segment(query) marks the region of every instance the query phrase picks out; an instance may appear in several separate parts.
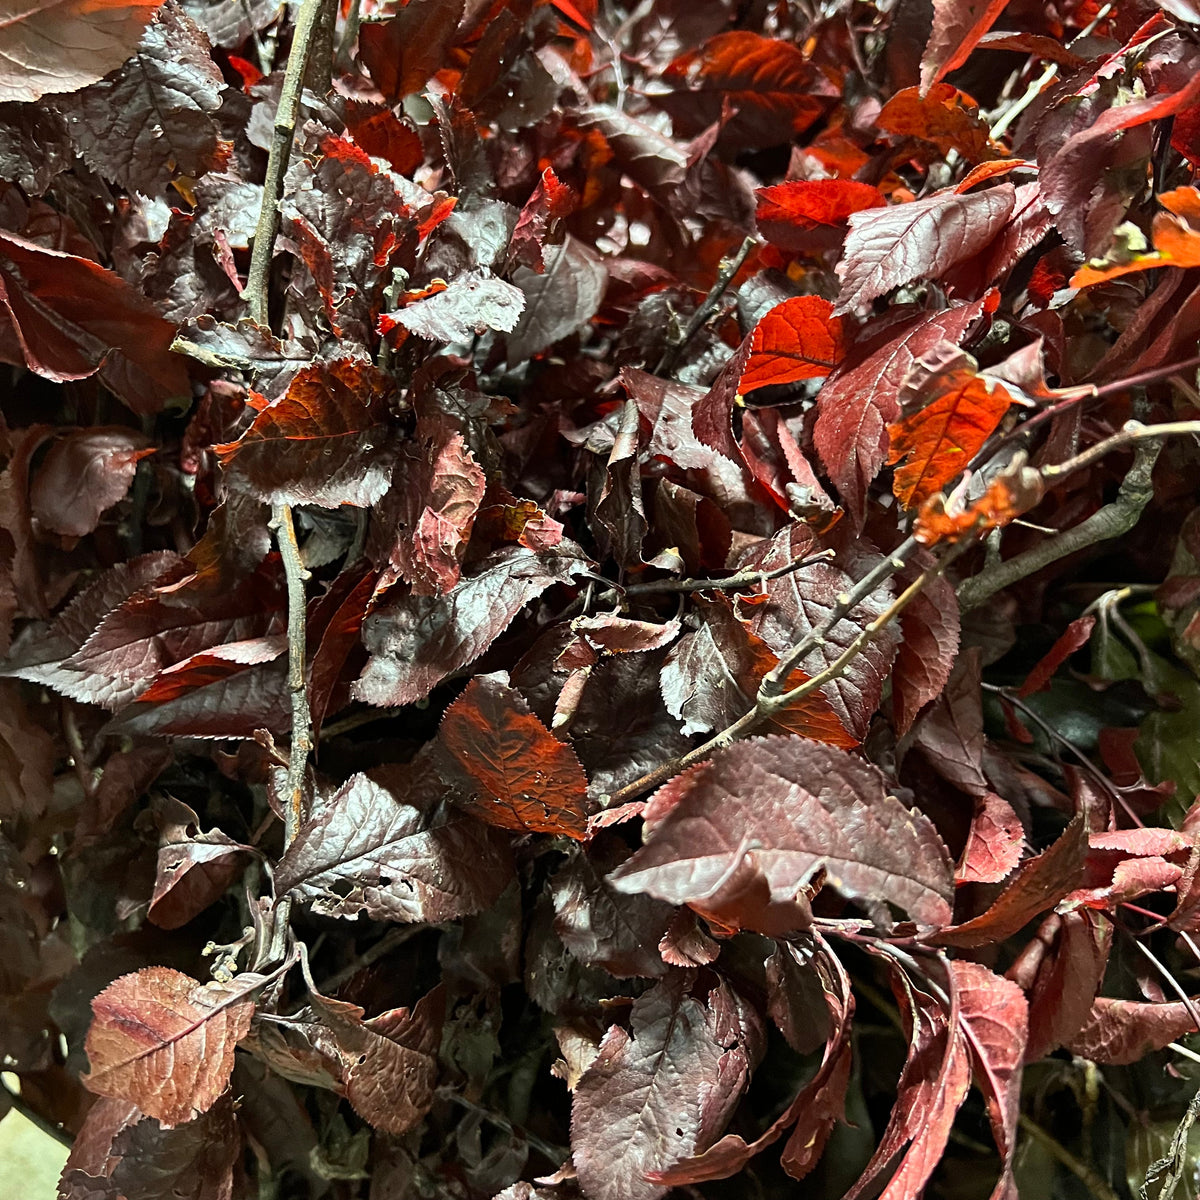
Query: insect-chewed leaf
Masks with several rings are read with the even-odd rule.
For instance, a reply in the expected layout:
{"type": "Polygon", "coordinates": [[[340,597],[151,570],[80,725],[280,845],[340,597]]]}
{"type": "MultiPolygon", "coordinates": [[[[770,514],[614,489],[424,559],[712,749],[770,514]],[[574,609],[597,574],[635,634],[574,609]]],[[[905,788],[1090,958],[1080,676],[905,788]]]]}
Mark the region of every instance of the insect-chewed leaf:
{"type": "Polygon", "coordinates": [[[937,493],[967,467],[1013,404],[1013,398],[1003,384],[978,372],[971,358],[948,346],[919,363],[905,386],[901,404],[906,408],[923,405],[890,427],[889,464],[898,464],[893,483],[894,494],[907,508],[917,507],[937,493]]]}
{"type": "Polygon", "coordinates": [[[476,659],[508,626],[520,609],[556,582],[565,582],[588,569],[589,563],[578,546],[564,539],[548,550],[537,551],[521,546],[505,546],[491,554],[474,574],[461,580],[445,597],[410,596],[371,615],[363,624],[363,639],[372,657],[351,691],[354,698],[376,705],[404,705],[424,698],[439,681],[476,659]]]}
{"type": "Polygon", "coordinates": [[[163,0],[36,0],[32,3],[7,4],[4,15],[5,45],[0,64],[0,102],[38,100],[47,93],[71,92],[96,81],[125,62],[133,52],[147,24],[163,0]]]}
{"type": "Polygon", "coordinates": [[[968,535],[976,535],[1008,524],[1038,503],[1044,494],[1040,473],[1023,465],[1023,460],[993,479],[982,496],[964,505],[953,500],[949,503],[941,493],[935,493],[922,503],[913,524],[913,536],[924,545],[932,546],[942,542],[953,543],[968,535]]]}
{"type": "Polygon", "coordinates": [[[794,252],[835,247],[844,239],[848,217],[857,211],[886,206],[886,200],[878,188],[868,184],[845,179],[791,181],[757,190],[756,222],[761,233],[768,241],[786,251],[794,252]]]}
{"type": "Polygon", "coordinates": [[[683,55],[670,64],[663,75],[678,90],[653,99],[671,113],[677,132],[691,136],[721,120],[723,106],[727,104],[734,112],[719,134],[722,145],[743,148],[759,148],[786,142],[812,124],[828,106],[814,86],[814,69],[797,46],[789,41],[764,37],[749,31],[718,33],[697,50],[683,55]]]}
{"type": "Polygon", "coordinates": [[[577,1084],[572,1107],[571,1138],[574,1164],[586,1194],[596,1200],[656,1200],[667,1188],[646,1179],[648,1171],[663,1171],[698,1148],[704,1094],[719,1076],[724,1047],[716,1040],[709,1011],[689,993],[690,974],[678,970],[635,1000],[631,1013],[631,1032],[612,1025],[601,1043],[598,1056],[577,1084]]]}
{"type": "Polygon", "coordinates": [[[480,676],[472,680],[460,698],[445,712],[439,737],[477,789],[459,801],[462,807],[487,822],[505,829],[560,834],[582,841],[586,831],[587,778],[571,747],[557,740],[531,711],[521,694],[508,686],[506,676],[480,676]]]}
{"type": "Polygon", "coordinates": [[[269,503],[310,504],[333,509],[344,504],[365,508],[380,498],[389,486],[391,470],[386,402],[392,386],[387,376],[365,361],[342,357],[328,362],[314,362],[297,373],[284,396],[261,410],[240,440],[215,446],[231,485],[269,503]]]}
{"type": "Polygon", "coordinates": [[[836,313],[863,307],[884,293],[917,279],[934,279],[954,265],[969,258],[988,245],[1009,219],[1015,204],[1015,190],[1010,182],[964,196],[951,191],[881,209],[862,210],[849,218],[850,230],[837,272],[842,281],[836,313]]]}
{"type": "Polygon", "coordinates": [[[150,967],[115,980],[92,1001],[94,1018],[85,1043],[91,1069],[82,1079],[90,1090],[100,1095],[127,1100],[166,1126],[181,1124],[208,1110],[227,1086],[233,1067],[235,1045],[247,1034],[254,1006],[247,984],[259,979],[256,975],[233,987],[204,984],[167,967],[150,967]]]}
{"type": "Polygon", "coordinates": [[[433,755],[420,755],[385,786],[361,774],[351,777],[301,828],[276,869],[276,887],[280,895],[290,892],[324,915],[354,918],[364,911],[375,920],[445,922],[480,911],[495,901],[511,878],[512,864],[505,838],[449,806],[429,802],[427,810],[405,801],[405,795],[424,803],[454,788],[439,771],[433,755]]]}
{"type": "Polygon", "coordinates": [[[874,767],[839,750],[799,738],[771,736],[732,746],[666,784],[676,804],[660,819],[646,822],[646,845],[609,877],[620,891],[644,891],[676,904],[696,904],[739,927],[754,928],[773,921],[772,908],[790,904],[820,868],[827,870],[829,884],[842,895],[876,909],[891,903],[919,922],[939,926],[949,920],[953,885],[948,852],[929,819],[888,794],[884,777],[874,767]]]}
{"type": "Polygon", "coordinates": [[[883,331],[851,349],[847,357],[823,385],[818,397],[818,414],[813,438],[819,454],[847,509],[861,524],[869,485],[886,460],[888,447],[887,427],[900,416],[900,393],[914,363],[944,340],[958,345],[973,322],[985,312],[985,299],[932,314],[914,314],[894,323],[885,323],[883,331]]]}
{"type": "Polygon", "coordinates": [[[773,308],[760,320],[753,333],[750,356],[739,382],[739,391],[746,392],[767,385],[778,385],[825,377],[840,363],[845,353],[843,325],[841,318],[831,316],[833,305],[817,295],[792,298],[773,308]]]}
{"type": "Polygon", "coordinates": [[[380,328],[385,333],[396,324],[425,339],[447,343],[460,341],[490,329],[510,333],[515,327],[525,305],[525,293],[511,284],[481,271],[472,271],[454,279],[445,289],[394,312],[380,317],[380,328]]]}

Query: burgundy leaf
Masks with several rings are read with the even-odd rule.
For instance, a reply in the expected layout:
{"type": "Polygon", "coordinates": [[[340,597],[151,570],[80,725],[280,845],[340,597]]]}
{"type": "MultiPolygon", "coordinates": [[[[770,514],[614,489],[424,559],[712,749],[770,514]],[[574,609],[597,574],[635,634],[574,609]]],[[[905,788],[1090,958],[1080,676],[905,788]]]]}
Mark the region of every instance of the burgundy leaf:
{"type": "Polygon", "coordinates": [[[1196,1004],[1179,1001],[1154,1003],[1097,997],[1083,1026],[1066,1044],[1072,1053],[1095,1062],[1117,1065],[1133,1063],[1198,1028],[1195,1018],[1196,1004]]]}
{"type": "Polygon", "coordinates": [[[95,530],[103,513],[124,498],[137,470],[137,461],[154,452],[142,435],[126,428],[112,427],[73,431],[53,444],[35,474],[30,493],[31,512],[42,528],[67,536],[82,537],[95,530]]]}
{"type": "Polygon", "coordinates": [[[444,597],[409,597],[376,611],[364,622],[363,637],[371,658],[352,690],[353,697],[376,705],[403,705],[424,698],[438,682],[476,659],[504,631],[520,610],[554,583],[565,582],[589,569],[589,563],[577,546],[565,540],[550,551],[537,552],[520,546],[504,547],[490,555],[471,576],[465,577],[444,597]]]}
{"type": "Polygon", "coordinates": [[[1025,843],[1024,828],[1019,818],[1007,802],[990,790],[977,798],[969,833],[955,873],[956,883],[998,883],[1011,874],[1020,861],[1025,843]]]}
{"type": "MultiPolygon", "coordinates": [[[[892,676],[892,688],[896,730],[901,735],[907,733],[923,707],[940,696],[947,683],[958,654],[960,634],[959,606],[954,586],[941,575],[931,580],[900,615],[899,622],[902,640],[898,648],[892,676]]],[[[911,582],[902,576],[903,583],[911,582]]]]}
{"type": "Polygon", "coordinates": [[[714,1036],[709,1011],[689,994],[690,974],[676,971],[643,994],[632,1004],[630,1032],[613,1024],[600,1044],[599,1054],[577,1084],[572,1105],[571,1138],[574,1164],[583,1188],[597,1200],[653,1200],[667,1189],[646,1179],[648,1172],[666,1170],[696,1149],[702,1114],[701,1094],[717,1075],[722,1049],[714,1036]]]}
{"type": "Polygon", "coordinates": [[[946,75],[962,65],[983,36],[987,33],[1008,4],[1008,0],[933,0],[933,28],[921,62],[921,88],[927,90],[946,75]]]}
{"type": "Polygon", "coordinates": [[[170,350],[176,329],[158,315],[151,303],[116,274],[87,259],[44,247],[0,230],[0,358],[32,370],[56,382],[86,378],[96,373],[137,414],[157,413],[165,399],[189,394],[185,360],[170,350]]]}
{"type": "Polygon", "coordinates": [[[665,974],[665,965],[656,947],[666,933],[673,911],[669,905],[645,895],[626,895],[614,890],[604,877],[629,856],[627,850],[614,834],[601,833],[569,860],[551,879],[550,886],[555,912],[555,928],[567,949],[584,964],[598,966],[619,977],[657,977],[665,974]]]}
{"type": "Polygon", "coordinates": [[[544,272],[539,273],[520,266],[513,272],[512,283],[524,293],[525,306],[520,318],[507,337],[507,356],[510,364],[517,364],[540,353],[558,341],[587,325],[598,310],[607,280],[607,271],[599,256],[582,242],[570,235],[547,255],[544,272]]]}
{"type": "Polygon", "coordinates": [[[972,962],[956,961],[950,964],[958,990],[960,1026],[971,1055],[976,1082],[984,1096],[995,1141],[1003,1163],[1002,1175],[993,1193],[994,1200],[999,1200],[1009,1194],[1020,1110],[1022,1068],[1028,1032],[1029,1009],[1024,993],[1017,985],[972,962]]]}
{"type": "Polygon", "coordinates": [[[989,909],[978,917],[935,934],[932,939],[945,945],[969,948],[1002,941],[1017,932],[1035,916],[1055,904],[1076,886],[1083,872],[1087,851],[1087,826],[1082,816],[1076,816],[1055,842],[1041,854],[1023,864],[989,909]]]}
{"type": "Polygon", "coordinates": [[[1016,201],[1012,184],[1006,183],[969,195],[946,192],[886,208],[861,211],[849,217],[850,230],[837,271],[842,284],[835,313],[861,308],[888,291],[919,278],[934,278],[983,249],[1010,218],[1016,201]]]}
{"type": "MultiPolygon", "coordinates": [[[[750,629],[778,656],[800,640],[825,623],[839,596],[849,591],[854,581],[847,572],[828,562],[818,562],[764,583],[762,596],[738,603],[738,611],[745,615],[750,629]]],[[[886,631],[863,649],[839,678],[826,684],[821,691],[847,732],[859,741],[865,736],[871,718],[878,707],[895,650],[896,638],[886,631]]],[[[885,583],[823,634],[821,641],[798,665],[811,678],[834,662],[866,626],[888,607],[891,601],[890,589],[885,583]]],[[[745,552],[738,561],[739,569],[776,570],[811,553],[811,533],[804,525],[793,525],[745,552]]],[[[856,568],[864,575],[873,563],[865,555],[856,568]]]]}
{"type": "Polygon", "coordinates": [[[360,774],[351,778],[303,824],[275,871],[277,894],[291,893],[323,914],[353,918],[364,911],[374,919],[402,922],[451,920],[483,909],[495,901],[509,881],[512,869],[506,838],[449,806],[433,803],[439,789],[446,790],[434,763],[427,757],[399,773],[392,786],[383,786],[360,774]]]}
{"type": "Polygon", "coordinates": [[[398,449],[391,489],[375,509],[382,537],[389,540],[385,567],[376,589],[382,593],[398,576],[411,583],[414,595],[445,595],[459,582],[462,559],[486,488],[486,478],[459,431],[446,419],[421,415],[412,440],[398,449]]]}
{"type": "Polygon", "coordinates": [[[980,797],[989,791],[982,767],[982,757],[985,744],[980,682],[981,664],[979,650],[972,648],[957,659],[945,689],[916,727],[914,741],[936,772],[953,785],[969,795],[980,797]]]}
{"type": "Polygon", "coordinates": [[[900,417],[900,392],[914,363],[944,340],[958,345],[973,322],[985,312],[986,302],[982,300],[940,312],[907,316],[895,323],[883,322],[883,331],[855,346],[822,387],[818,400],[818,415],[813,438],[822,461],[856,523],[861,525],[868,487],[887,458],[888,442],[887,427],[900,417]]]}
{"type": "Polygon", "coordinates": [[[841,751],[793,737],[767,737],[735,745],[679,776],[656,795],[647,812],[646,845],[610,877],[619,891],[648,893],[675,904],[690,904],[734,925],[772,933],[802,920],[795,901],[821,867],[837,892],[873,907],[890,902],[925,924],[944,924],[949,917],[952,886],[948,854],[929,820],[888,794],[881,773],[841,751]],[[650,810],[670,805],[661,819],[650,810]]]}
{"type": "Polygon", "coordinates": [[[222,144],[215,115],[221,106],[224,83],[220,70],[212,60],[206,36],[184,11],[172,4],[158,10],[132,56],[118,72],[74,95],[64,105],[72,140],[88,165],[131,191],[152,195],[162,193],[175,173],[195,179],[218,166],[229,149],[222,144]]]}
{"type": "Polygon", "coordinates": [[[395,104],[410,94],[422,91],[425,85],[444,63],[446,54],[453,42],[464,11],[464,0],[409,0],[394,16],[383,22],[364,24],[359,33],[359,55],[370,76],[389,102],[395,104]]]}
{"type": "Polygon", "coordinates": [[[457,761],[470,782],[471,791],[460,801],[461,806],[482,820],[505,829],[560,834],[582,841],[586,830],[587,779],[573,751],[545,728],[518,692],[507,686],[507,676],[480,676],[472,680],[460,698],[446,712],[439,731],[441,742],[457,761]]]}
{"type": "Polygon", "coordinates": [[[91,1068],[83,1082],[97,1094],[130,1101],[166,1127],[182,1124],[209,1110],[226,1087],[233,1067],[235,1045],[247,1034],[254,1004],[249,992],[257,976],[241,977],[235,986],[201,983],[166,967],[151,967],[118,979],[92,1001],[94,1016],[86,1046],[91,1068]]]}

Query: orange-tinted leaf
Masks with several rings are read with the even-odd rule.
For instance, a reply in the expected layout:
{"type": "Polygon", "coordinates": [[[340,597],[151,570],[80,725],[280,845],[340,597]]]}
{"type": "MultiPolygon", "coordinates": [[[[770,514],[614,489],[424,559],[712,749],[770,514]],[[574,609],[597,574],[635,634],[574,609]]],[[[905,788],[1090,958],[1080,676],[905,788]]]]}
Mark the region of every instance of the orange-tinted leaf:
{"type": "Polygon", "coordinates": [[[921,63],[921,87],[927,89],[964,63],[983,35],[988,32],[1006,6],[1009,0],[934,0],[932,30],[921,63]]]}
{"type": "Polygon", "coordinates": [[[948,83],[937,83],[924,96],[917,87],[905,88],[890,98],[875,121],[879,128],[900,137],[915,138],[935,145],[943,155],[953,150],[970,162],[981,162],[988,153],[989,139],[988,125],[978,116],[978,107],[972,99],[948,83]]]}
{"type": "Polygon", "coordinates": [[[479,790],[464,804],[469,811],[492,825],[525,832],[548,832],[582,840],[586,831],[587,778],[572,749],[556,739],[530,710],[526,700],[498,676],[480,676],[472,680],[460,698],[446,711],[440,730],[441,740],[479,790]]]}
{"type": "Polygon", "coordinates": [[[893,482],[894,495],[909,509],[923,503],[964,470],[1010,408],[1014,400],[1002,384],[977,372],[971,359],[955,349],[954,354],[932,359],[932,369],[922,371],[905,386],[909,397],[928,400],[922,408],[889,427],[889,464],[898,465],[893,482]]]}
{"type": "Polygon", "coordinates": [[[809,127],[827,107],[814,87],[814,70],[799,49],[789,41],[768,38],[749,31],[731,31],[713,36],[699,49],[680,56],[664,71],[664,78],[678,90],[655,100],[671,113],[678,134],[693,135],[721,120],[724,106],[735,110],[720,134],[722,144],[744,148],[758,148],[786,142],[809,127]]]}
{"type": "Polygon", "coordinates": [[[308,365],[296,374],[283,397],[262,409],[239,441],[214,446],[231,483],[269,503],[310,504],[332,508],[345,504],[364,507],[381,498],[391,479],[391,460],[384,448],[388,435],[386,401],[392,386],[388,377],[367,362],[347,357],[308,365]]]}
{"type": "Polygon", "coordinates": [[[851,214],[866,209],[885,206],[886,201],[879,189],[871,185],[847,179],[798,180],[758,189],[756,219],[760,231],[772,244],[791,252],[830,248],[838,245],[845,234],[845,223],[851,214]]]}
{"type": "Polygon", "coordinates": [[[763,386],[784,384],[827,376],[845,355],[845,338],[842,319],[831,316],[833,307],[829,301],[817,296],[800,296],[787,300],[771,309],[759,322],[754,331],[750,357],[739,383],[739,391],[744,393],[763,386]]]}
{"type": "Polygon", "coordinates": [[[1007,524],[1039,502],[1043,494],[1040,473],[1022,464],[997,476],[990,484],[983,495],[968,505],[963,505],[960,498],[947,499],[942,493],[935,493],[921,504],[913,528],[913,535],[924,545],[931,546],[944,542],[953,543],[970,534],[978,534],[1007,524]]]}
{"type": "Polygon", "coordinates": [[[38,100],[47,93],[73,92],[93,83],[124,63],[131,56],[152,16],[163,0],[33,0],[29,2],[4,4],[0,19],[5,44],[0,55],[0,102],[28,102],[38,100]]]}
{"type": "Polygon", "coordinates": [[[248,1032],[254,1004],[246,987],[227,988],[212,984],[204,985],[186,975],[165,967],[150,967],[117,979],[92,1001],[94,1018],[85,1044],[91,1068],[82,1081],[96,1094],[127,1100],[167,1127],[189,1121],[212,1106],[228,1084],[234,1061],[234,1047],[248,1032]]]}

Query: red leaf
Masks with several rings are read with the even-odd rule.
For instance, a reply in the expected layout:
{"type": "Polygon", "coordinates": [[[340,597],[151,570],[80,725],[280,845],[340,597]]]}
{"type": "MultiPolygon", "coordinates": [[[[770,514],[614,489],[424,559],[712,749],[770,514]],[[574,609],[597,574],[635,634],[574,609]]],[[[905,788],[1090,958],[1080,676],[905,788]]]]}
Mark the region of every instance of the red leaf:
{"type": "Polygon", "coordinates": [[[1005,526],[1041,501],[1044,489],[1039,472],[1024,466],[1023,458],[1012,463],[992,479],[983,495],[968,504],[958,494],[948,499],[941,493],[935,493],[921,504],[913,525],[913,537],[925,546],[956,542],[969,535],[976,536],[989,530],[1005,526]]]}
{"type": "Polygon", "coordinates": [[[459,699],[446,712],[440,728],[440,739],[479,790],[461,801],[466,810],[495,826],[526,832],[547,832],[582,840],[586,832],[587,779],[573,751],[545,728],[519,693],[507,686],[506,677],[483,676],[474,678],[459,699]]]}
{"type": "Polygon", "coordinates": [[[763,386],[785,384],[827,376],[845,357],[843,321],[831,316],[833,305],[828,301],[814,295],[791,298],[770,310],[757,324],[752,335],[750,356],[738,384],[738,391],[744,393],[763,386]]]}
{"type": "Polygon", "coordinates": [[[259,411],[251,426],[237,441],[214,446],[231,484],[268,503],[311,504],[332,509],[344,504],[365,508],[380,498],[390,482],[391,455],[388,451],[387,401],[393,389],[389,378],[370,364],[357,359],[343,358],[310,364],[295,375],[283,397],[259,411]]]}
{"type": "Polygon", "coordinates": [[[4,15],[5,46],[0,77],[0,102],[35,102],[47,93],[72,92],[98,80],[130,58],[148,22],[163,0],[35,0],[12,7],[4,15]]]}
{"type": "MultiPolygon", "coordinates": [[[[954,584],[940,576],[932,579],[900,615],[899,622],[902,640],[898,648],[892,675],[892,689],[894,718],[897,734],[907,733],[923,707],[941,694],[956,660],[960,641],[960,614],[954,584]]],[[[912,581],[906,573],[900,577],[905,584],[912,581]]]]}
{"type": "Polygon", "coordinates": [[[900,393],[914,363],[943,341],[960,344],[969,326],[988,309],[988,302],[982,300],[934,314],[916,314],[884,325],[883,331],[850,350],[845,361],[831,374],[818,395],[818,416],[814,431],[815,446],[842,499],[858,526],[862,523],[868,487],[886,460],[888,447],[887,426],[900,416],[900,393]]]}
{"type": "Polygon", "coordinates": [[[610,877],[620,891],[647,892],[673,903],[697,905],[732,925],[772,933],[802,924],[794,902],[813,873],[825,866],[831,883],[843,896],[873,905],[885,901],[906,910],[917,921],[940,925],[948,919],[952,887],[948,855],[930,821],[887,794],[882,774],[842,751],[794,737],[766,737],[737,744],[717,753],[711,761],[691,768],[656,793],[647,810],[646,845],[610,877]],[[653,808],[669,801],[674,805],[660,818],[653,808]]]}
{"type": "Polygon", "coordinates": [[[363,24],[359,31],[359,56],[374,82],[390,103],[396,104],[409,95],[422,91],[429,80],[445,63],[448,50],[453,43],[464,12],[464,0],[409,0],[389,21],[363,24]]]}
{"type": "Polygon", "coordinates": [[[943,352],[936,351],[919,365],[904,387],[904,407],[921,406],[889,428],[889,464],[898,465],[893,482],[894,495],[909,509],[917,506],[939,491],[967,467],[1013,404],[1013,397],[1001,383],[975,371],[974,362],[948,345],[943,352]]]}
{"type": "Polygon", "coordinates": [[[788,252],[831,249],[840,244],[846,233],[846,222],[854,212],[886,206],[886,199],[877,187],[852,180],[834,179],[830,180],[798,180],[758,189],[756,219],[759,231],[770,242],[788,252]]]}
{"type": "Polygon", "coordinates": [[[1035,938],[1008,971],[1008,977],[1025,987],[1030,1003],[1028,1043],[1026,1049],[1026,1062],[1035,1062],[1076,1036],[1087,1020],[1097,993],[1103,981],[1112,940],[1113,928],[1111,921],[1100,912],[1076,910],[1061,915],[1049,914],[1042,922],[1035,938]]]}
{"type": "Polygon", "coordinates": [[[905,1146],[910,1143],[881,1196],[881,1200],[911,1200],[918,1196],[943,1154],[955,1116],[969,1089],[970,1073],[967,1050],[959,1024],[961,1018],[957,987],[952,976],[950,1011],[894,968],[893,975],[898,981],[893,987],[911,1025],[909,1053],[897,1087],[897,1096],[889,1121],[874,1155],[843,1200],[856,1200],[905,1146]]]}
{"type": "Polygon", "coordinates": [[[1118,1065],[1135,1063],[1151,1052],[1162,1048],[1186,1034],[1196,1032],[1198,1027],[1193,1016],[1198,1003],[1185,1004],[1181,1001],[1153,1003],[1096,997],[1087,1020],[1078,1033],[1066,1042],[1072,1053],[1095,1062],[1118,1065]]]}
{"type": "Polygon", "coordinates": [[[348,132],[357,146],[373,157],[384,158],[399,175],[411,176],[424,160],[424,151],[418,134],[401,120],[388,108],[348,99],[345,103],[345,118],[348,132]]]}
{"type": "Polygon", "coordinates": [[[980,40],[990,29],[1007,5],[1008,0],[933,0],[933,28],[921,62],[921,87],[927,89],[963,64],[980,40]]]}
{"type": "Polygon", "coordinates": [[[955,883],[997,883],[1007,877],[1019,864],[1025,843],[1025,834],[1021,821],[1008,802],[989,790],[977,800],[968,838],[961,855],[955,875],[955,883]]]}
{"type": "Polygon", "coordinates": [[[837,272],[842,281],[836,313],[863,307],[888,291],[919,278],[934,279],[987,246],[1008,221],[1015,206],[1015,190],[1009,182],[965,197],[950,191],[886,208],[862,211],[849,217],[850,230],[837,272]]]}
{"type": "Polygon", "coordinates": [[[203,985],[180,972],[163,967],[150,967],[118,979],[92,1000],[94,1018],[88,1033],[86,1047],[91,1069],[82,1080],[93,1093],[132,1102],[166,1127],[184,1123],[209,1109],[226,1088],[233,1068],[235,1045],[247,1034],[255,1005],[249,993],[259,976],[241,976],[235,986],[203,985]]]}
{"type": "Polygon", "coordinates": [[[989,909],[974,919],[933,934],[930,939],[940,944],[968,948],[1004,941],[1022,928],[1036,915],[1055,904],[1076,886],[1083,872],[1088,846],[1087,826],[1083,816],[1076,816],[1051,846],[1041,854],[1025,862],[989,909]]]}
{"type": "Polygon", "coordinates": [[[663,76],[677,91],[653,99],[671,113],[678,132],[691,137],[721,120],[723,105],[735,110],[720,132],[723,145],[754,149],[786,142],[809,127],[827,107],[814,86],[814,72],[803,53],[791,42],[768,38],[749,31],[731,31],[713,36],[699,49],[680,56],[668,66],[663,76]]]}
{"type": "Polygon", "coordinates": [[[958,989],[960,1027],[971,1053],[976,1081],[984,1095],[994,1138],[1003,1162],[1002,1175],[993,1193],[993,1200],[998,1200],[1009,1193],[1020,1109],[1022,1069],[1028,1032],[1028,1006],[1024,993],[1017,985],[973,962],[955,961],[950,964],[958,989]]]}
{"type": "Polygon", "coordinates": [[[0,357],[58,382],[98,375],[134,412],[146,415],[159,411],[165,398],[190,394],[185,360],[170,350],[176,329],[160,317],[151,303],[119,276],[88,259],[48,249],[0,230],[0,334],[11,334],[0,338],[0,357]]]}
{"type": "Polygon", "coordinates": [[[879,128],[899,137],[911,137],[931,143],[944,155],[954,151],[971,163],[982,161],[988,155],[989,139],[988,125],[978,116],[978,107],[972,99],[949,84],[938,83],[924,93],[916,87],[905,88],[890,97],[875,120],[879,128]]]}
{"type": "Polygon", "coordinates": [[[71,431],[54,443],[35,473],[30,492],[31,513],[44,529],[71,537],[82,537],[94,531],[103,513],[124,498],[136,472],[138,461],[154,452],[143,435],[122,427],[106,427],[71,431]]]}

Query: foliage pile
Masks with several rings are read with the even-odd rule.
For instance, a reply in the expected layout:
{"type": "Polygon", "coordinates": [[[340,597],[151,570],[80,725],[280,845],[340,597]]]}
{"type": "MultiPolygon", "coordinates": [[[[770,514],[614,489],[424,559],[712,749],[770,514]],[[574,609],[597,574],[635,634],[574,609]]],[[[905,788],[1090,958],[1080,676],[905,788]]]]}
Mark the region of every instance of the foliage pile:
{"type": "Polygon", "coordinates": [[[33,0],[4,17],[0,96],[0,359],[11,366],[0,438],[0,1049],[21,1093],[0,1097],[74,1138],[62,1197],[315,1197],[645,1200],[680,1195],[837,1196],[1126,1196],[1152,1169],[1167,1196],[1187,1163],[1189,1067],[1200,918],[1200,532],[1195,373],[1200,321],[1200,12],[1190,0],[899,0],[387,1],[33,0]]]}

